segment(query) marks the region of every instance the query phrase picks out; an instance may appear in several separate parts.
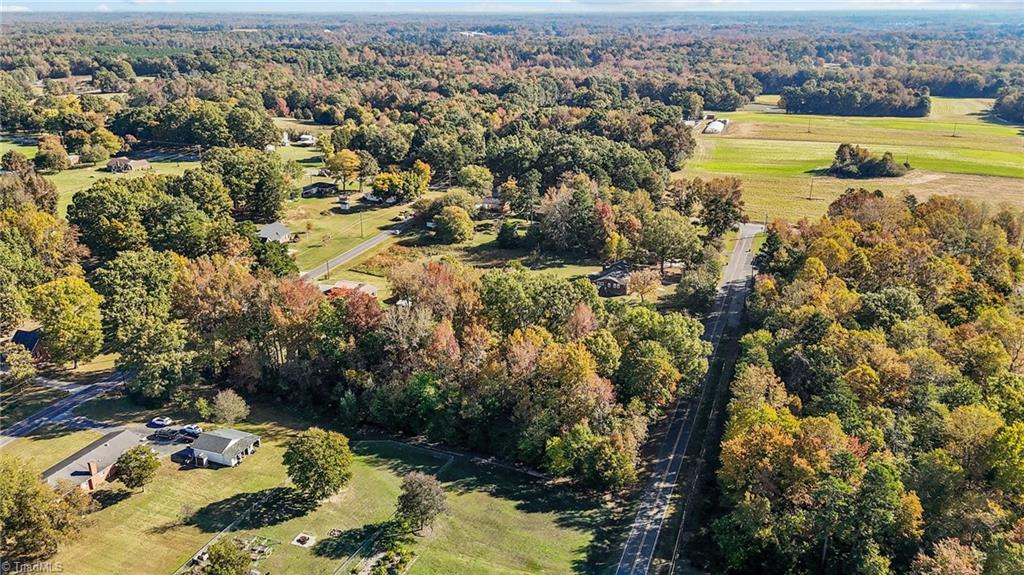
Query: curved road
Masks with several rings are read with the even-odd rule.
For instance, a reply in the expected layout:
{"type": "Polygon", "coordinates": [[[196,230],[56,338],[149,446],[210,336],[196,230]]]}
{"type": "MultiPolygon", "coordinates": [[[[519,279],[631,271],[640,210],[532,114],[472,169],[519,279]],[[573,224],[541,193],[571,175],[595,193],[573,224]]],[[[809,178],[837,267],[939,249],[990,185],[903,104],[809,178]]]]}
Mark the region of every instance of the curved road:
{"type": "MultiPolygon", "coordinates": [[[[616,575],[646,575],[649,570],[673,494],[690,444],[697,415],[706,399],[714,396],[714,391],[722,382],[714,380],[711,369],[719,352],[719,343],[727,329],[739,325],[753,274],[751,249],[754,236],[765,229],[760,224],[741,224],[737,240],[723,274],[723,281],[713,309],[705,320],[705,339],[713,345],[713,352],[709,362],[709,372],[702,383],[699,394],[692,398],[678,401],[671,416],[669,428],[655,464],[650,483],[641,500],[641,504],[633,523],[621,558],[616,571],[616,575]]],[[[723,369],[717,373],[728,372],[723,369]]]]}
{"type": "Polygon", "coordinates": [[[115,372],[101,380],[57,401],[28,417],[7,427],[0,429],[0,448],[17,438],[24,436],[44,425],[63,420],[76,408],[82,404],[101,395],[106,392],[119,386],[123,383],[123,378],[120,373],[115,372]]]}

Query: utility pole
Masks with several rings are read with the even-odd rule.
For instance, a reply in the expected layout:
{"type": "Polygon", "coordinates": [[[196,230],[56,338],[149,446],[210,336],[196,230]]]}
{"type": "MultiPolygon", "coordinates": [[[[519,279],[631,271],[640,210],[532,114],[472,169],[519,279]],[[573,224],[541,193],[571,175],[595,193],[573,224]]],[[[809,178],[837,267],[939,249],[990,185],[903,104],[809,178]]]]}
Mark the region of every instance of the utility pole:
{"type": "Polygon", "coordinates": [[[811,133],[811,118],[809,117],[808,119],[806,133],[811,133]]]}
{"type": "Polygon", "coordinates": [[[807,200],[813,200],[813,190],[814,178],[812,177],[811,176],[809,190],[807,200]]]}
{"type": "Polygon", "coordinates": [[[958,123],[954,123],[954,126],[952,136],[953,137],[955,138],[958,137],[957,132],[958,127],[958,123]]]}
{"type": "Polygon", "coordinates": [[[364,212],[360,211],[360,237],[362,238],[364,237],[363,218],[363,213],[364,212]]]}

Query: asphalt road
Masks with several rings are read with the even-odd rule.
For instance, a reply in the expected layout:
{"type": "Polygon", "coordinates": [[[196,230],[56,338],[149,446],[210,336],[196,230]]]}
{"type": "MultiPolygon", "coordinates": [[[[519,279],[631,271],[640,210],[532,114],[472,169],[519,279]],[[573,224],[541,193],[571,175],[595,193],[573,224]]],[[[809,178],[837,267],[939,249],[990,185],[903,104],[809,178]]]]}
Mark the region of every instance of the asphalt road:
{"type": "Polygon", "coordinates": [[[332,270],[346,263],[380,244],[390,237],[394,236],[403,230],[410,220],[406,220],[397,224],[394,228],[381,232],[350,249],[307,271],[301,273],[299,277],[313,281],[327,274],[332,270]]]}
{"type": "Polygon", "coordinates": [[[0,448],[19,437],[25,436],[40,427],[49,423],[60,421],[68,417],[73,410],[82,404],[101,395],[106,392],[121,385],[124,381],[120,373],[115,373],[70,395],[55,402],[49,406],[22,420],[0,430],[0,448]]]}
{"type": "MultiPolygon", "coordinates": [[[[675,488],[683,466],[685,455],[689,448],[697,415],[705,401],[714,396],[714,388],[722,382],[714,381],[710,369],[697,395],[691,399],[678,401],[672,413],[668,430],[654,466],[650,484],[642,497],[640,507],[632,525],[624,550],[616,571],[617,575],[644,575],[648,573],[675,488]]],[[[705,320],[705,339],[713,345],[713,352],[708,364],[712,366],[719,352],[719,343],[728,327],[738,326],[753,275],[751,247],[754,235],[764,230],[762,225],[754,224],[741,224],[738,239],[730,256],[714,307],[705,320]]]]}

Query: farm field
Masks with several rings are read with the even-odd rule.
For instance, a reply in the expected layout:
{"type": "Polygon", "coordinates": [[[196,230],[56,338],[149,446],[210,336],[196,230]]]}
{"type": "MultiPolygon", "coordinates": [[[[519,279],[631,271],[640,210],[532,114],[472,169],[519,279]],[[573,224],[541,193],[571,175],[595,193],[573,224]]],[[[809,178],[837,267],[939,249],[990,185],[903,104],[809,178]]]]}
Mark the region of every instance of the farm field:
{"type": "Polygon", "coordinates": [[[926,118],[874,118],[804,115],[788,115],[773,107],[777,97],[763,97],[743,110],[719,115],[731,121],[725,134],[714,136],[699,134],[697,152],[682,174],[686,177],[732,175],[743,179],[748,216],[755,220],[820,216],[829,202],[849,187],[863,187],[895,194],[904,190],[922,197],[938,193],[962,195],[985,201],[1024,204],[1024,138],[1020,127],[994,122],[986,117],[991,100],[933,98],[932,114],[926,118]],[[844,142],[867,146],[874,152],[892,151],[897,160],[908,161],[916,169],[905,177],[868,180],[844,180],[818,175],[817,171],[829,166],[837,146],[844,142]]]}
{"type": "MultiPolygon", "coordinates": [[[[449,494],[452,511],[413,544],[419,558],[410,573],[429,574],[460,572],[521,573],[525,572],[572,573],[587,560],[589,553],[599,553],[600,534],[610,520],[610,511],[596,501],[580,499],[568,492],[517,472],[501,471],[422,448],[386,441],[353,441],[354,460],[352,481],[337,495],[314,509],[285,490],[286,476],[281,460],[286,440],[311,422],[254,405],[250,422],[235,426],[261,435],[264,441],[260,450],[236,468],[182,470],[165,459],[154,480],[144,490],[129,494],[117,483],[97,492],[104,507],[90,516],[86,535],[63,547],[53,560],[75,566],[75,573],[171,573],[254,502],[270,494],[274,502],[240,522],[230,537],[247,538],[257,534],[274,542],[274,552],[257,568],[274,573],[331,574],[392,514],[403,474],[414,469],[438,474],[449,494]],[[316,536],[318,543],[309,549],[293,546],[289,541],[301,532],[316,536]],[[333,528],[342,534],[330,537],[333,528]]],[[[52,427],[13,442],[0,452],[24,457],[40,471],[97,438],[101,432],[52,427]]],[[[79,414],[117,424],[139,423],[159,412],[139,409],[122,398],[101,398],[82,407],[79,414]]],[[[601,572],[600,560],[583,572],[601,572]]]]}

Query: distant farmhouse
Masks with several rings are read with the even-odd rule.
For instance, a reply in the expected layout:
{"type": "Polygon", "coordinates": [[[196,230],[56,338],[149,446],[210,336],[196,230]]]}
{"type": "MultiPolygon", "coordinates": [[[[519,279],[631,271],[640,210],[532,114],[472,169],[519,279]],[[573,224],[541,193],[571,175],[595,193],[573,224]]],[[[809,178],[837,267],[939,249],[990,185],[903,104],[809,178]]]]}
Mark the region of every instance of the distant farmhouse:
{"type": "Polygon", "coordinates": [[[141,435],[129,430],[118,430],[107,434],[43,472],[42,478],[52,486],[57,486],[59,481],[64,480],[86,491],[92,491],[105,481],[113,465],[124,452],[133,447],[143,444],[146,439],[141,435]]]}
{"type": "Polygon", "coordinates": [[[108,161],[106,168],[109,172],[120,173],[144,170],[149,170],[153,166],[146,160],[133,160],[126,157],[117,157],[108,161]]]}
{"type": "Polygon", "coordinates": [[[629,264],[624,261],[619,261],[603,267],[602,271],[593,273],[588,276],[592,283],[594,283],[598,289],[599,295],[607,297],[626,295],[628,293],[630,277],[631,273],[629,264]]]}
{"type": "Polygon", "coordinates": [[[247,456],[253,454],[261,444],[260,436],[232,429],[225,428],[199,434],[191,446],[192,458],[196,466],[205,467],[212,463],[224,466],[236,466],[247,456]]]}
{"type": "Polygon", "coordinates": [[[292,240],[292,234],[289,228],[284,224],[280,222],[273,222],[275,223],[266,224],[260,227],[258,231],[258,236],[265,241],[272,242],[287,243],[292,240]]]}

